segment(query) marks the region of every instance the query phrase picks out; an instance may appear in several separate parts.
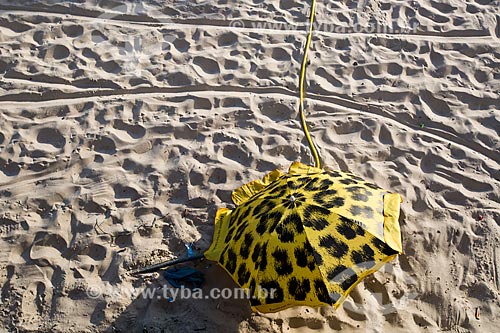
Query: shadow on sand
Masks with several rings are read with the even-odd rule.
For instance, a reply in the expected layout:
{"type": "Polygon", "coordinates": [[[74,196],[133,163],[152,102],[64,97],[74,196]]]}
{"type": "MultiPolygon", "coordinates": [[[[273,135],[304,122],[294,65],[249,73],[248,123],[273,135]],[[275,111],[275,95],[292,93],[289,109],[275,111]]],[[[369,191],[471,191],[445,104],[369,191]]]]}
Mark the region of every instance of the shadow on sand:
{"type": "Polygon", "coordinates": [[[227,299],[210,297],[210,291],[217,288],[217,291],[224,289],[233,289],[238,287],[226,272],[214,262],[205,260],[195,264],[195,268],[203,272],[206,279],[202,289],[203,293],[203,299],[187,298],[180,299],[180,291],[175,301],[170,301],[164,297],[172,294],[164,292],[162,287],[167,287],[168,283],[162,276],[148,285],[146,292],[139,296],[126,308],[106,331],[111,332],[124,332],[128,333],[145,332],[238,332],[240,323],[250,317],[252,312],[248,300],[231,298],[227,299]],[[153,297],[142,297],[146,295],[153,295],[153,297]]]}

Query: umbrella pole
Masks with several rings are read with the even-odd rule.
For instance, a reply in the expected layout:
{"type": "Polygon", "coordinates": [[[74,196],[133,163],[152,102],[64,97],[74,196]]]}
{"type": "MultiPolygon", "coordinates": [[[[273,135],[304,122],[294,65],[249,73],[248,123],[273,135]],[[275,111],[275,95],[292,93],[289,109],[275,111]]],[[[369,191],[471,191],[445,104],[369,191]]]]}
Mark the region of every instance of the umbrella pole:
{"type": "Polygon", "coordinates": [[[129,274],[133,275],[138,274],[142,274],[156,272],[165,267],[166,267],[186,262],[194,261],[200,259],[204,258],[204,254],[198,254],[200,255],[196,255],[188,257],[181,258],[164,262],[159,263],[130,271],[131,272],[129,274]]]}

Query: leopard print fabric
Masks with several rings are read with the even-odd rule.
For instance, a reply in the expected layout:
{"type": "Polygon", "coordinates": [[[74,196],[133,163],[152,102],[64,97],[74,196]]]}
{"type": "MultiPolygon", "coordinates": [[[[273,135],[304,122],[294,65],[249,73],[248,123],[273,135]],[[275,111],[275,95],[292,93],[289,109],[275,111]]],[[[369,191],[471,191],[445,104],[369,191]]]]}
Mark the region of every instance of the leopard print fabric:
{"type": "MultiPolygon", "coordinates": [[[[218,262],[241,287],[248,290],[253,308],[262,312],[275,312],[292,306],[303,305],[313,306],[330,305],[338,307],[355,285],[365,277],[378,269],[386,262],[393,259],[401,250],[398,244],[390,246],[384,241],[388,229],[397,235],[390,235],[400,240],[399,227],[386,229],[384,223],[388,220],[384,213],[384,197],[392,194],[349,173],[325,171],[294,162],[288,174],[274,173],[271,178],[250,183],[235,191],[233,196],[239,204],[235,210],[220,209],[216,217],[214,240],[204,257],[218,262]]],[[[397,216],[392,216],[391,223],[397,223],[397,216]]],[[[399,214],[399,201],[394,210],[399,214]]]]}

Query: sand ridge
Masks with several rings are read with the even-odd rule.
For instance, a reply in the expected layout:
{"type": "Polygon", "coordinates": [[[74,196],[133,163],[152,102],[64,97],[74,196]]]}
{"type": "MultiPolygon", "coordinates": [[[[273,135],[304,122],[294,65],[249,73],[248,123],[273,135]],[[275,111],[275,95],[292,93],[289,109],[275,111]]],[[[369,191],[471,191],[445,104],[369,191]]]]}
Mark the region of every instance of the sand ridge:
{"type": "MultiPolygon", "coordinates": [[[[500,117],[500,14],[497,1],[319,1],[316,18],[320,27],[342,27],[345,32],[317,31],[312,41],[307,76],[307,117],[325,166],[352,172],[403,195],[402,224],[404,255],[359,285],[340,310],[297,308],[274,314],[252,314],[245,300],[147,300],[111,293],[119,289],[151,290],[161,295],[162,277],[132,278],[125,270],[186,255],[185,242],[206,250],[211,240],[215,210],[231,204],[231,190],[278,167],[285,171],[294,160],[312,163],[297,117],[298,78],[308,10],[306,1],[142,1],[142,11],[116,1],[28,1],[24,3],[2,0],[0,4],[0,238],[1,329],[32,332],[155,331],[258,332],[328,332],[333,331],[406,332],[425,331],[494,332],[498,326],[500,186],[500,117]],[[274,22],[289,27],[285,30],[255,28],[255,22],[274,22]],[[386,34],[350,30],[356,25],[387,28],[386,34]],[[89,286],[106,292],[98,298],[88,297],[89,286]],[[244,27],[231,27],[234,19],[242,20],[244,27]]],[[[207,274],[205,289],[235,286],[218,266],[204,262],[196,266],[207,274]]]]}

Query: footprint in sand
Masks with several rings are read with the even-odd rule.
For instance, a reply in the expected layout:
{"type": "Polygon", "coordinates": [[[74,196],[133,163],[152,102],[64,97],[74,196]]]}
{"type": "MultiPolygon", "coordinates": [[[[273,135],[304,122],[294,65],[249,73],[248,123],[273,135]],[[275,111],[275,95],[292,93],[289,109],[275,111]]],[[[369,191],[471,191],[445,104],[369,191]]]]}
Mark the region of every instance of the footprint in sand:
{"type": "Polygon", "coordinates": [[[220,72],[220,68],[218,62],[212,59],[204,57],[198,56],[193,59],[193,63],[195,66],[195,70],[201,75],[205,74],[212,75],[218,75],[220,72]]]}
{"type": "Polygon", "coordinates": [[[66,140],[60,131],[54,128],[41,128],[37,135],[37,141],[40,143],[45,144],[49,144],[56,148],[60,149],[64,147],[66,143],[66,140]]]}
{"type": "Polygon", "coordinates": [[[106,137],[99,137],[99,138],[93,141],[92,144],[94,150],[99,153],[111,155],[116,153],[117,151],[115,142],[110,138],[106,137]]]}
{"type": "Polygon", "coordinates": [[[13,177],[18,175],[19,174],[21,169],[19,164],[13,161],[9,160],[5,160],[1,158],[0,159],[0,171],[4,174],[9,177],[13,177]]]}
{"type": "Polygon", "coordinates": [[[132,125],[125,123],[121,120],[120,121],[119,119],[114,121],[113,126],[116,129],[127,132],[127,133],[131,138],[135,139],[139,139],[145,136],[146,132],[146,130],[143,126],[139,125],[132,125]]]}

